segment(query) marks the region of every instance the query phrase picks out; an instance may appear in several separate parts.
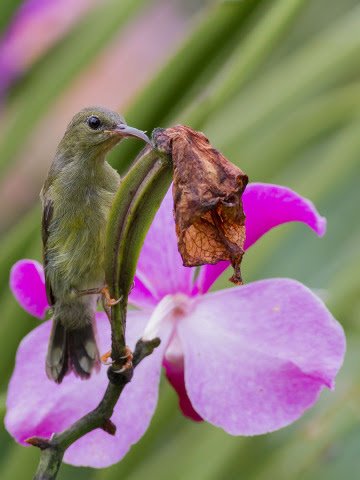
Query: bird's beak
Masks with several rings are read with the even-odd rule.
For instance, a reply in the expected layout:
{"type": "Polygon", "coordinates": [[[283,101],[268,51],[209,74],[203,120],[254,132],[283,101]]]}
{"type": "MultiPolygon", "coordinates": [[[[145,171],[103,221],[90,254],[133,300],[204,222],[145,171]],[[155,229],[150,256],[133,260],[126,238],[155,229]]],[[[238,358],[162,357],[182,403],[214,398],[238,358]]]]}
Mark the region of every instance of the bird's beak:
{"type": "Polygon", "coordinates": [[[107,132],[112,134],[117,135],[124,137],[135,137],[145,141],[145,142],[150,144],[151,146],[151,142],[147,135],[144,132],[133,127],[131,127],[125,124],[118,124],[116,128],[112,130],[107,132]]]}

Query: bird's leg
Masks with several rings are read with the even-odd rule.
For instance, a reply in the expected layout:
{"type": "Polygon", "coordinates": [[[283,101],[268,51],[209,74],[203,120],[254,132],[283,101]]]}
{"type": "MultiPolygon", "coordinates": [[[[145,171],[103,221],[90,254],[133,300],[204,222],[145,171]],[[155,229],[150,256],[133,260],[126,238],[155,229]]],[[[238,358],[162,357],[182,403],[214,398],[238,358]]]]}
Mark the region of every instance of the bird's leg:
{"type": "MultiPolygon", "coordinates": [[[[109,290],[107,286],[106,286],[101,289],[100,293],[102,294],[102,304],[108,318],[111,323],[111,307],[117,304],[121,301],[122,297],[116,300],[111,298],[109,290]]],[[[119,372],[131,367],[132,363],[133,355],[129,347],[125,346],[125,355],[120,358],[122,359],[126,359],[125,363],[119,372]]],[[[100,361],[105,365],[112,365],[113,361],[108,362],[111,357],[111,350],[104,354],[100,357],[100,361]]]]}
{"type": "Polygon", "coordinates": [[[98,294],[102,293],[102,287],[95,287],[97,288],[93,288],[82,290],[80,290],[74,289],[76,296],[84,296],[89,295],[98,294]]]}
{"type": "MultiPolygon", "coordinates": [[[[105,301],[107,307],[111,307],[117,304],[121,301],[122,297],[118,299],[112,299],[109,290],[107,286],[103,286],[105,287],[99,287],[82,290],[76,290],[75,288],[75,292],[77,296],[81,296],[97,294],[101,294],[104,300],[103,301],[103,306],[105,301]]],[[[105,308],[106,313],[108,313],[106,310],[105,308]]]]}
{"type": "MultiPolygon", "coordinates": [[[[76,290],[76,295],[81,296],[95,294],[101,294],[102,298],[102,304],[105,312],[110,322],[111,322],[111,307],[117,304],[122,300],[122,296],[116,300],[111,297],[108,287],[104,286],[105,287],[101,287],[83,290],[76,290]]],[[[132,363],[133,356],[132,352],[129,347],[126,346],[124,352],[124,356],[120,357],[122,359],[126,359],[126,361],[119,371],[115,371],[118,373],[123,371],[131,367],[132,363]]],[[[100,361],[105,365],[112,365],[114,361],[108,362],[109,358],[111,358],[111,350],[104,354],[100,357],[100,361]]]]}

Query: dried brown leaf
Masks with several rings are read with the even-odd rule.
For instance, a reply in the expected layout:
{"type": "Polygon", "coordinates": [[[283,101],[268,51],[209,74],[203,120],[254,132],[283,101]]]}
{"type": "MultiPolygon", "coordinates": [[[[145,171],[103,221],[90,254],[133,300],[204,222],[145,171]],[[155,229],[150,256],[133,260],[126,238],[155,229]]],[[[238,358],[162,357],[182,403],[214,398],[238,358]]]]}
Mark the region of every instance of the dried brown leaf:
{"type": "Polygon", "coordinates": [[[157,147],[171,155],[174,167],[174,181],[173,186],[174,212],[179,251],[181,255],[185,266],[196,266],[206,264],[214,264],[223,260],[229,260],[234,268],[234,274],[230,280],[237,284],[242,283],[240,265],[244,251],[245,231],[245,217],[242,205],[242,194],[248,182],[248,177],[237,167],[230,162],[218,151],[211,145],[205,135],[186,126],[176,126],[172,128],[155,130],[153,137],[157,147]]]}

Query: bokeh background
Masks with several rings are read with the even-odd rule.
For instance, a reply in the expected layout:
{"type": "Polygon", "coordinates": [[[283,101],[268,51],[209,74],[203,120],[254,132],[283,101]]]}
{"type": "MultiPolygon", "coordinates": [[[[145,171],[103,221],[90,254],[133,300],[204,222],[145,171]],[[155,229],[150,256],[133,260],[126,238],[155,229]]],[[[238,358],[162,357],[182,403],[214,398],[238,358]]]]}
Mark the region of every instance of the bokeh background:
{"type": "MultiPolygon", "coordinates": [[[[72,114],[86,105],[101,104],[124,113],[129,124],[151,132],[154,127],[185,123],[206,133],[214,145],[248,174],[251,180],[284,184],[309,197],[328,220],[328,234],[321,240],[302,225],[288,225],[271,232],[246,254],[242,269],[247,282],[266,277],[287,276],[300,280],[319,293],[346,330],[349,350],[334,393],[323,392],[317,406],[295,424],[274,434],[250,438],[232,437],[210,425],[192,423],[179,413],[176,395],[165,381],[161,383],[159,405],[148,432],[121,463],[101,471],[63,466],[59,478],[63,480],[153,480],[216,480],[229,479],[266,480],[346,480],[360,477],[360,228],[359,223],[360,183],[360,5],[358,0],[241,0],[214,2],[201,0],[30,0],[0,0],[0,304],[0,413],[4,415],[6,390],[19,340],[38,323],[19,308],[8,290],[9,267],[20,257],[41,259],[39,192],[58,142],[72,114]]],[[[0,433],[0,480],[30,479],[38,461],[38,450],[17,446],[2,426],[0,433]]],[[[128,141],[112,153],[111,164],[125,173],[140,144],[128,141]]],[[[226,273],[214,288],[228,286],[226,273]]]]}

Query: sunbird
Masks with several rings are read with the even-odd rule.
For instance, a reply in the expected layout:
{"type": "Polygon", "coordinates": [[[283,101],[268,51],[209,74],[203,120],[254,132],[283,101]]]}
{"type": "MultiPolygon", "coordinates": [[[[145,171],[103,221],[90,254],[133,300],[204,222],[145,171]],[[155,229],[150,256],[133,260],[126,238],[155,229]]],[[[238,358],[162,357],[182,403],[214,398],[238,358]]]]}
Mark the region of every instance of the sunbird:
{"type": "Polygon", "coordinates": [[[57,148],[54,159],[40,194],[43,208],[42,225],[43,257],[47,298],[53,312],[53,321],[46,361],[46,372],[48,377],[59,384],[71,369],[80,378],[89,378],[93,369],[99,368],[99,355],[95,338],[94,321],[97,304],[101,292],[106,293],[104,267],[106,226],[112,201],[120,183],[120,176],[105,159],[107,153],[125,137],[136,137],[150,143],[145,133],[126,124],[124,118],[115,112],[97,106],[83,109],[74,116],[57,148]]]}

